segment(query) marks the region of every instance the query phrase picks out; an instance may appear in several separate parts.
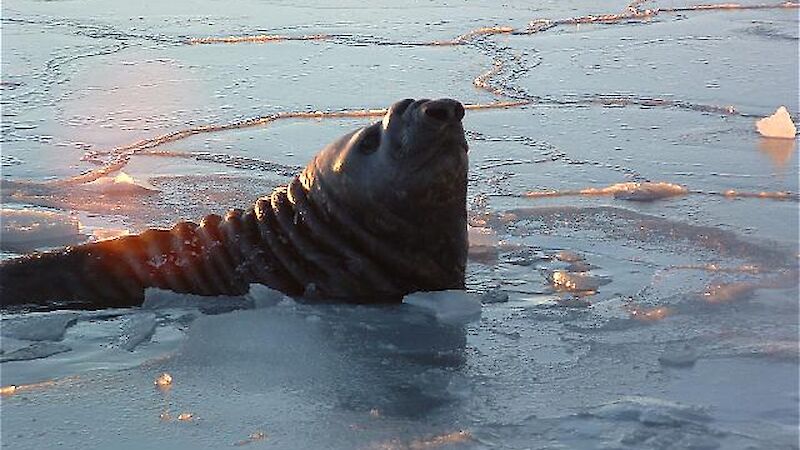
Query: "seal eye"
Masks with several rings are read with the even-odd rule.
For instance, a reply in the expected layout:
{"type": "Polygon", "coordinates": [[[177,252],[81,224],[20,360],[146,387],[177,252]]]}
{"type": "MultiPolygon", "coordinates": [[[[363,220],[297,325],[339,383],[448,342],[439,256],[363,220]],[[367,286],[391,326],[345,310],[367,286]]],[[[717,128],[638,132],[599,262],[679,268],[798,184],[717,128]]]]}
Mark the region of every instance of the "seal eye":
{"type": "Polygon", "coordinates": [[[359,145],[359,150],[364,154],[370,154],[375,152],[378,148],[380,144],[380,123],[377,123],[367,128],[362,132],[362,136],[359,145]]]}

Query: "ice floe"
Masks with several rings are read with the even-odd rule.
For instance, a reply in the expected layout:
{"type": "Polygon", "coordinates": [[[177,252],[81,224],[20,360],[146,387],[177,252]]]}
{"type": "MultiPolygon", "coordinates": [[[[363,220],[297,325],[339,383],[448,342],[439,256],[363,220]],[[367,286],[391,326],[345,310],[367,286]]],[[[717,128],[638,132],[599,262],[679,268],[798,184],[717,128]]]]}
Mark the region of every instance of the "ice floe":
{"type": "Polygon", "coordinates": [[[62,340],[67,329],[78,321],[78,313],[63,313],[56,312],[44,314],[34,314],[24,317],[4,317],[0,326],[0,333],[4,337],[33,341],[58,341],[62,340]]]}
{"type": "Polygon", "coordinates": [[[120,172],[119,174],[113,177],[103,177],[93,181],[86,183],[81,186],[85,189],[95,191],[99,193],[111,195],[146,195],[155,193],[160,190],[146,181],[134,179],[133,177],[124,172],[120,172]]]}
{"type": "Polygon", "coordinates": [[[773,138],[794,139],[797,131],[794,123],[786,107],[781,105],[772,115],[761,119],[756,122],[756,129],[761,135],[767,138],[773,138]]]}
{"type": "Polygon", "coordinates": [[[481,312],[481,303],[479,299],[473,295],[459,290],[449,290],[445,291],[425,292],[417,292],[405,296],[403,300],[403,304],[414,306],[427,311],[431,314],[439,321],[443,323],[454,324],[461,324],[470,322],[480,316],[481,312]]]}

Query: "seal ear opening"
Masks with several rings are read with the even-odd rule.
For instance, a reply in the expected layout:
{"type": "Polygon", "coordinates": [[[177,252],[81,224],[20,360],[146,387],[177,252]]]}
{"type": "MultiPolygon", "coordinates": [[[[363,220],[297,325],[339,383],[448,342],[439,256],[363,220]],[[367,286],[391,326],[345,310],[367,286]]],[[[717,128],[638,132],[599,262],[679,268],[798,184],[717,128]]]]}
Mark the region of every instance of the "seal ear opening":
{"type": "Polygon", "coordinates": [[[363,154],[372,154],[379,148],[381,139],[380,132],[380,123],[376,123],[365,129],[361,133],[359,145],[359,151],[363,154]]]}

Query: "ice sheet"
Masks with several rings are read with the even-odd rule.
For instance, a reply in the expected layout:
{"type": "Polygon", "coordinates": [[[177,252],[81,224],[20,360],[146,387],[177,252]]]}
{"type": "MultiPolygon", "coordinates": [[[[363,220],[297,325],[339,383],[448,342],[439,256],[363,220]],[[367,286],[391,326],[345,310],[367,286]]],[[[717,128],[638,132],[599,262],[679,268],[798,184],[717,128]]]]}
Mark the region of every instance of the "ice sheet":
{"type": "Polygon", "coordinates": [[[295,174],[328,141],[378,118],[358,111],[382,108],[403,97],[453,97],[472,105],[521,100],[513,107],[468,111],[464,121],[470,146],[469,212],[471,244],[466,293],[420,293],[393,307],[307,306],[257,284],[243,297],[207,298],[153,290],[142,308],[78,313],[4,313],[2,324],[0,441],[13,449],[74,448],[469,448],[798,448],[798,140],[768,139],[759,134],[754,123],[784,105],[795,123],[798,116],[797,7],[786,3],[755,9],[708,7],[693,11],[691,2],[469,2],[459,6],[419,2],[153,2],[47,2],[3,1],[2,107],[3,259],[35,249],[127,233],[245,206],[295,174]],[[165,372],[174,380],[166,389],[153,381],[165,372]],[[121,171],[141,183],[117,183],[121,171]],[[6,209],[27,222],[6,221],[6,209]]]}

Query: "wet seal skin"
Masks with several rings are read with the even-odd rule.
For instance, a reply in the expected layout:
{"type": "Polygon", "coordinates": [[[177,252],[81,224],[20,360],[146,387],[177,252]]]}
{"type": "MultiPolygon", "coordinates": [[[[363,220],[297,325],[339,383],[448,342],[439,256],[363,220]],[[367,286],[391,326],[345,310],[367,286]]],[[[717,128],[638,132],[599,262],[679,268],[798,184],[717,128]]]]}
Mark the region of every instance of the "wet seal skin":
{"type": "Polygon", "coordinates": [[[248,291],[250,283],[261,283],[290,295],[308,300],[362,303],[398,303],[409,292],[464,288],[468,244],[466,221],[467,145],[462,124],[464,107],[452,99],[426,100],[407,99],[393,104],[381,121],[349,133],[321,150],[300,174],[288,184],[257,200],[248,210],[231,210],[223,217],[211,214],[198,223],[180,222],[169,230],[151,229],[137,235],[65,248],[59,251],[32,254],[0,264],[0,306],[26,305],[49,308],[97,308],[134,306],[143,303],[145,288],[154,287],[201,295],[241,295],[248,291]]]}

